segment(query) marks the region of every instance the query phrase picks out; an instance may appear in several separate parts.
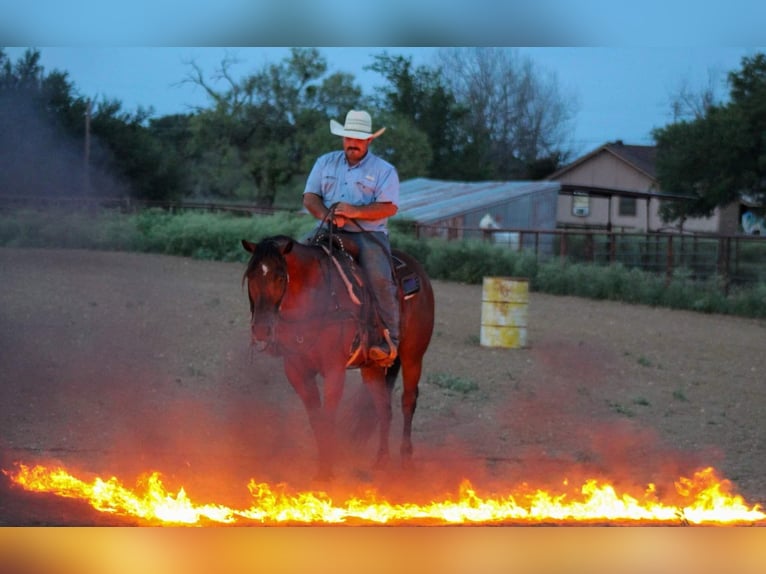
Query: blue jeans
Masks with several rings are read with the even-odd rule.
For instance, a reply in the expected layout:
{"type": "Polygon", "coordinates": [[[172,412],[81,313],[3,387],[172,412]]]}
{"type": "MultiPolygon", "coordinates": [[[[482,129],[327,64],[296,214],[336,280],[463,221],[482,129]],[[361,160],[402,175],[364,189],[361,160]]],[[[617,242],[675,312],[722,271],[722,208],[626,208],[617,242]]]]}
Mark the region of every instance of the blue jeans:
{"type": "Polygon", "coordinates": [[[348,235],[359,245],[359,262],[369,282],[380,317],[384,325],[389,331],[393,343],[398,346],[400,334],[399,332],[400,312],[397,294],[397,287],[391,265],[391,250],[388,235],[383,232],[356,232],[336,231],[340,236],[348,235]]]}

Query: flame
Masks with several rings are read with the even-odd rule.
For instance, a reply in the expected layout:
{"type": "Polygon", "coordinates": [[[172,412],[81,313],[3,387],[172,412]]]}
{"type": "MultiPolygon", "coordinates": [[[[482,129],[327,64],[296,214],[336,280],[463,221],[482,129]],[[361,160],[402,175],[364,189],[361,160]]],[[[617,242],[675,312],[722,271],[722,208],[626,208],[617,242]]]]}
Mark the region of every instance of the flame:
{"type": "Polygon", "coordinates": [[[229,524],[251,522],[266,524],[461,524],[558,523],[629,523],[736,524],[760,522],[766,519],[760,505],[748,506],[741,496],[732,494],[730,481],[719,479],[713,467],[697,471],[692,478],[681,477],[674,485],[682,504],[664,503],[657,499],[656,486],[650,483],[639,497],[618,493],[613,485],[593,479],[586,480],[579,490],[579,497],[524,486],[505,496],[488,498],[479,495],[468,479],[461,483],[457,496],[425,504],[393,503],[380,499],[376,491],[369,489],[362,498],[352,497],[337,503],[322,491],[291,493],[283,482],[273,487],[251,480],[247,487],[254,501],[248,509],[237,509],[217,504],[198,504],[190,500],[183,488],[174,494],[168,492],[156,471],[140,482],[137,493],[125,487],[115,477],[84,482],[60,467],[49,469],[44,466],[17,464],[17,471],[3,471],[13,482],[28,491],[52,493],[58,496],[83,500],[99,511],[140,519],[148,523],[170,525],[212,523],[229,524]]]}

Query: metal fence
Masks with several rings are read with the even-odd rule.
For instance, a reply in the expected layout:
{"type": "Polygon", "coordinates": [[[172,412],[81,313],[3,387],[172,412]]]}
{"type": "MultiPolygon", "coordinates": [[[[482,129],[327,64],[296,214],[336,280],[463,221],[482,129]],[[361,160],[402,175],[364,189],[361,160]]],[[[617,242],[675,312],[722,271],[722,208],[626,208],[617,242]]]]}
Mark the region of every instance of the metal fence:
{"type": "MultiPolygon", "coordinates": [[[[731,286],[766,283],[766,236],[662,233],[644,233],[620,231],[586,230],[497,229],[487,230],[476,227],[456,227],[452,225],[436,225],[414,224],[416,237],[439,237],[448,240],[470,239],[483,241],[517,251],[534,254],[538,261],[560,260],[569,262],[608,265],[619,263],[628,268],[635,268],[666,276],[669,280],[676,272],[685,272],[692,280],[701,281],[717,278],[727,294],[731,286]]],[[[110,208],[130,212],[150,207],[158,207],[172,211],[192,209],[245,214],[270,214],[288,210],[256,207],[250,204],[193,201],[173,202],[158,202],[119,198],[100,198],[28,197],[0,195],[0,209],[37,208],[110,208]]]]}
{"type": "Polygon", "coordinates": [[[477,228],[463,228],[458,231],[447,232],[443,226],[416,225],[417,237],[438,237],[481,240],[501,247],[533,254],[540,261],[559,260],[568,262],[604,265],[620,264],[627,267],[663,275],[669,279],[676,273],[685,273],[694,281],[704,281],[717,277],[726,293],[734,285],[752,285],[766,282],[766,237],[742,235],[614,232],[583,230],[500,229],[489,231],[477,228]]]}
{"type": "Polygon", "coordinates": [[[167,210],[173,212],[181,210],[196,210],[212,212],[227,212],[243,214],[271,214],[282,212],[295,211],[290,209],[270,207],[259,207],[249,203],[197,201],[159,201],[135,199],[126,197],[119,198],[82,196],[78,197],[40,196],[18,196],[0,195],[0,209],[47,209],[51,208],[60,209],[85,210],[90,209],[115,209],[125,212],[133,212],[148,208],[155,208],[167,210]]]}

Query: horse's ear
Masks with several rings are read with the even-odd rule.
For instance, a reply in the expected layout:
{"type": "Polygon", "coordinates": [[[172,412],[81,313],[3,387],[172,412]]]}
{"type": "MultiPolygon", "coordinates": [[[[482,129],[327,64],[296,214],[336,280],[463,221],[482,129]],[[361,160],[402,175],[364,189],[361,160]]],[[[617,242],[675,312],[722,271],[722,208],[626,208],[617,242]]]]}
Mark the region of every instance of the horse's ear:
{"type": "Polygon", "coordinates": [[[289,254],[295,243],[293,239],[289,237],[284,236],[279,238],[279,246],[280,250],[283,255],[289,254]]]}
{"type": "Polygon", "coordinates": [[[244,249],[250,253],[254,253],[257,245],[245,239],[241,239],[241,243],[244,249]]]}

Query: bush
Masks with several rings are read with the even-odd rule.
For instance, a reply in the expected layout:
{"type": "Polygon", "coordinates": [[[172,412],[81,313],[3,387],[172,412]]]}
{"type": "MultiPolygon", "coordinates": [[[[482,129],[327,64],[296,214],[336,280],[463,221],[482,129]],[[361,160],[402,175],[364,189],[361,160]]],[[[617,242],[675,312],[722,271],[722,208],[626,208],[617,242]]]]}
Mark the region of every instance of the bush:
{"type": "MultiPolygon", "coordinates": [[[[423,264],[431,278],[477,284],[486,276],[527,278],[533,291],[668,307],[711,313],[726,313],[752,317],[766,317],[766,283],[760,282],[753,287],[733,286],[729,297],[725,296],[722,277],[714,277],[704,282],[695,281],[693,271],[687,268],[677,268],[669,281],[662,275],[626,267],[621,264],[605,265],[565,262],[557,258],[539,262],[532,251],[517,251],[479,241],[446,241],[439,239],[417,239],[406,222],[401,222],[391,228],[391,245],[410,254],[423,264]]],[[[129,250],[224,261],[245,261],[248,255],[241,246],[241,239],[258,241],[268,236],[283,234],[299,239],[308,235],[316,226],[316,220],[298,213],[247,216],[224,213],[185,211],[174,213],[157,209],[148,209],[134,214],[122,214],[115,212],[21,211],[0,213],[0,245],[19,247],[42,247],[129,250]]]]}

